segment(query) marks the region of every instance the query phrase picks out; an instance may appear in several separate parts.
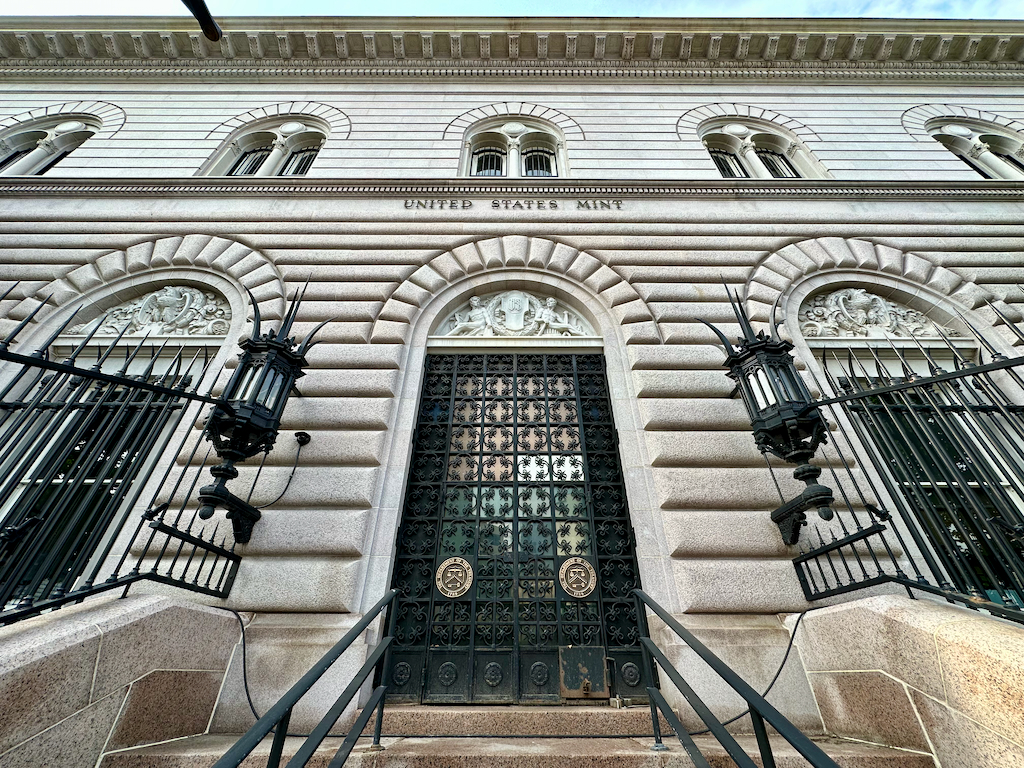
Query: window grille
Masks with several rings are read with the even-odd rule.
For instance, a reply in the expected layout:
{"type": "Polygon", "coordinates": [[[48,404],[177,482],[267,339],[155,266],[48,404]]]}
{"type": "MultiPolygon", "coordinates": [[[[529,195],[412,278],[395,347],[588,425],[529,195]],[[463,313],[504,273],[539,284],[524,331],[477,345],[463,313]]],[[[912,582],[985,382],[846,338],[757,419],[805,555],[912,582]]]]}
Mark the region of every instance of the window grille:
{"type": "Polygon", "coordinates": [[[485,149],[477,151],[473,155],[473,176],[504,176],[504,159],[505,153],[497,149],[485,149]]]}
{"type": "Polygon", "coordinates": [[[20,159],[31,152],[33,148],[27,148],[25,149],[15,151],[4,158],[0,162],[0,170],[12,165],[20,159]]]}
{"type": "Polygon", "coordinates": [[[716,166],[721,174],[723,178],[740,178],[749,177],[749,174],[736,155],[725,150],[710,148],[709,152],[716,166]]]}
{"type": "Polygon", "coordinates": [[[227,174],[229,176],[240,176],[251,175],[256,172],[271,153],[272,147],[268,145],[254,148],[244,152],[230,169],[227,174]]]}
{"type": "Polygon", "coordinates": [[[555,160],[554,153],[549,150],[541,149],[531,149],[522,153],[524,176],[531,177],[550,177],[555,176],[555,160]]]}
{"type": "Polygon", "coordinates": [[[799,178],[800,175],[787,157],[783,154],[773,150],[761,148],[755,148],[755,153],[774,178],[799,178]]]}
{"type": "Polygon", "coordinates": [[[318,146],[313,148],[301,149],[290,154],[278,175],[283,176],[297,176],[306,175],[320,149],[318,146]]]}

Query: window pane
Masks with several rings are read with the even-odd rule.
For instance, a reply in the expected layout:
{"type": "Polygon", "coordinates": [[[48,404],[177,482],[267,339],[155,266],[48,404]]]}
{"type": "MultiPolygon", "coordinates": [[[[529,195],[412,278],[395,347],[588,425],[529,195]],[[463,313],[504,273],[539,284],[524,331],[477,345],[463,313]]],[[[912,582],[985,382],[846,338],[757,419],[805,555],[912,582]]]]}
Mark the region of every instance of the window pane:
{"type": "Polygon", "coordinates": [[[773,150],[759,148],[755,148],[755,152],[774,178],[800,178],[799,174],[786,156],[773,150]]]}
{"type": "Polygon", "coordinates": [[[42,175],[57,165],[62,160],[70,154],[72,150],[67,150],[57,154],[38,170],[34,171],[34,175],[42,175]]]}
{"type": "Polygon", "coordinates": [[[730,152],[719,149],[709,149],[709,152],[719,171],[724,178],[740,178],[749,177],[749,174],[736,155],[730,152]]]}
{"type": "Polygon", "coordinates": [[[1005,162],[1019,170],[1024,171],[1024,162],[1014,154],[1006,153],[1002,153],[997,151],[992,153],[994,154],[1005,162]]]}
{"type": "Polygon", "coordinates": [[[548,150],[538,149],[534,149],[523,152],[523,167],[525,176],[545,176],[550,177],[555,175],[554,168],[554,154],[548,150]]]}
{"type": "Polygon", "coordinates": [[[279,174],[280,176],[303,175],[307,173],[319,151],[319,147],[304,149],[291,153],[279,174]]]}
{"type": "Polygon", "coordinates": [[[19,150],[12,153],[0,160],[0,170],[14,164],[18,160],[31,152],[33,148],[27,148],[25,149],[19,150]]]}
{"type": "Polygon", "coordinates": [[[473,166],[472,176],[504,176],[504,152],[497,149],[485,149],[474,153],[472,162],[473,166]]]}
{"type": "Polygon", "coordinates": [[[256,172],[271,153],[271,146],[264,146],[249,150],[242,154],[228,172],[227,175],[234,176],[250,175],[256,172]]]}
{"type": "Polygon", "coordinates": [[[986,170],[968,157],[957,153],[954,153],[960,160],[971,168],[985,179],[993,179],[994,177],[986,170]]]}

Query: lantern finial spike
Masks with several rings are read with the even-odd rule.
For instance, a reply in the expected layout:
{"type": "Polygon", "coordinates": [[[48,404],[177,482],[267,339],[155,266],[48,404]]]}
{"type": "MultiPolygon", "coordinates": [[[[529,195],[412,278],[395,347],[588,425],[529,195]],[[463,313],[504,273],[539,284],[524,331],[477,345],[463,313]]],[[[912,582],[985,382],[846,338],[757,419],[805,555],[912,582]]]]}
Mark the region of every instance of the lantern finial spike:
{"type": "Polygon", "coordinates": [[[698,321],[712,330],[720,340],[727,356],[731,356],[733,352],[733,345],[721,330],[704,320],[700,319],[698,321]]]}
{"type": "Polygon", "coordinates": [[[252,338],[254,341],[260,337],[261,315],[258,307],[258,303],[251,291],[246,287],[245,289],[250,299],[253,311],[253,325],[254,323],[252,338]]]}
{"type": "Polygon", "coordinates": [[[723,278],[723,284],[726,288],[727,295],[731,306],[739,324],[743,336],[743,340],[748,343],[753,343],[757,341],[752,327],[740,300],[738,292],[730,290],[723,278]]]}
{"type": "Polygon", "coordinates": [[[781,342],[778,332],[778,326],[776,320],[776,314],[782,298],[782,293],[780,293],[773,304],[770,315],[770,329],[771,341],[777,343],[781,342]]]}
{"type": "Polygon", "coordinates": [[[279,336],[282,340],[287,338],[297,315],[298,309],[302,302],[306,291],[308,287],[310,278],[308,276],[303,286],[295,292],[288,310],[279,330],[279,336]]]}
{"type": "Polygon", "coordinates": [[[317,325],[306,337],[302,343],[297,353],[302,358],[310,348],[319,342],[318,340],[314,340],[319,331],[325,327],[328,323],[336,321],[338,319],[336,318],[330,318],[317,325]]]}

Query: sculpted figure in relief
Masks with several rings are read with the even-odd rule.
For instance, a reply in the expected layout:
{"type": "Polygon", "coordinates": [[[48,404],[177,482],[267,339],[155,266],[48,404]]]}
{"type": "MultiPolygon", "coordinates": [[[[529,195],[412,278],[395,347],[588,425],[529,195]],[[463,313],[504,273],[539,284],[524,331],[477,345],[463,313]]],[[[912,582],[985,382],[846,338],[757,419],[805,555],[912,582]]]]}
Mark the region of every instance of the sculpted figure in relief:
{"type": "MultiPolygon", "coordinates": [[[[127,326],[126,334],[179,335],[203,335],[222,336],[227,334],[230,326],[231,312],[228,302],[217,294],[188,286],[167,286],[107,311],[98,333],[116,334],[127,326]]],[[[71,328],[72,334],[85,332],[89,322],[71,328]]]]}
{"type": "Polygon", "coordinates": [[[543,302],[534,295],[518,290],[511,290],[487,296],[474,296],[470,298],[468,307],[464,306],[455,312],[441,325],[440,335],[449,336],[483,337],[586,336],[593,335],[593,330],[572,310],[559,304],[557,299],[548,296],[543,302]]]}
{"type": "Polygon", "coordinates": [[[452,320],[453,325],[445,335],[452,336],[494,336],[487,309],[480,306],[481,299],[474,295],[470,300],[470,310],[464,314],[456,312],[452,320]]]}
{"type": "Polygon", "coordinates": [[[803,305],[799,314],[800,328],[805,338],[822,337],[861,337],[868,338],[937,336],[941,333],[950,336],[958,336],[957,332],[938,325],[921,312],[890,301],[860,288],[845,288],[830,293],[816,295],[803,305]]]}

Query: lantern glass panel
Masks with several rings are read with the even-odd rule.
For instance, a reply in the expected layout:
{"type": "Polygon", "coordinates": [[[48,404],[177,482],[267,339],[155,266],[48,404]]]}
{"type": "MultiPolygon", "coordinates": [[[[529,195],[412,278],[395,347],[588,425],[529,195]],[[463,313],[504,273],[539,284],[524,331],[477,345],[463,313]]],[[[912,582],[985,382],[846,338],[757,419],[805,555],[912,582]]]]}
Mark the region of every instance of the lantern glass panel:
{"type": "Polygon", "coordinates": [[[239,402],[248,402],[259,380],[259,375],[262,370],[262,364],[258,363],[250,366],[249,370],[245,374],[232,399],[239,402]]]}
{"type": "Polygon", "coordinates": [[[757,374],[758,381],[762,384],[765,397],[769,406],[777,405],[778,399],[774,390],[768,377],[763,369],[758,369],[757,374]]]}

